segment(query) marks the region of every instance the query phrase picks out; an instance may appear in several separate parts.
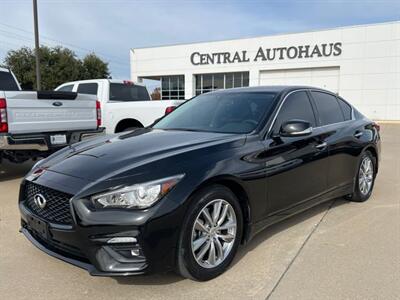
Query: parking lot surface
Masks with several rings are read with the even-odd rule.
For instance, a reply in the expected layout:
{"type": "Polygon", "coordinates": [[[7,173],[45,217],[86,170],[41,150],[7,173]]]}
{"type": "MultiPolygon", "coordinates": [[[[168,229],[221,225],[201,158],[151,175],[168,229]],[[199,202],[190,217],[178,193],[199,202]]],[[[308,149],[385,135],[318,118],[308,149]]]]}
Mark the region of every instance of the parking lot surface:
{"type": "Polygon", "coordinates": [[[20,222],[17,206],[18,187],[22,177],[33,164],[14,165],[3,162],[0,166],[0,299],[7,299],[181,299],[372,299],[399,299],[400,287],[400,125],[386,124],[381,127],[382,137],[382,158],[374,192],[370,200],[365,203],[352,203],[339,199],[325,203],[265,230],[247,245],[241,248],[231,268],[223,275],[209,282],[196,282],[184,279],[172,273],[124,278],[91,277],[86,271],[51,257],[37,249],[18,231],[20,222]]]}

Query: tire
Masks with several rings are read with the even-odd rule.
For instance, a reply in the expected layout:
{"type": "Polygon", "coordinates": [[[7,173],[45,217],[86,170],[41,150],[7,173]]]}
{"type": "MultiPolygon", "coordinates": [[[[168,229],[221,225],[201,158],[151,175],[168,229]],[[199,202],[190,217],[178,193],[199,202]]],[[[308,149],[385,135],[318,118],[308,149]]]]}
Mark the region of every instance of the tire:
{"type": "Polygon", "coordinates": [[[369,199],[372,193],[374,186],[376,174],[376,158],[369,151],[365,151],[362,155],[358,166],[353,194],[345,196],[347,200],[355,202],[363,202],[369,199]],[[368,162],[370,162],[372,168],[371,172],[365,172],[365,166],[362,165],[368,162]],[[365,182],[364,187],[367,186],[367,188],[363,188],[363,182],[365,182]],[[366,179],[368,176],[368,180],[366,179]]]}
{"type": "Polygon", "coordinates": [[[184,277],[199,281],[204,281],[212,279],[224,272],[229,266],[234,258],[242,237],[243,227],[243,216],[241,208],[237,198],[231,190],[221,185],[213,185],[200,190],[190,199],[192,204],[182,225],[180,239],[177,251],[177,272],[184,277]],[[204,210],[208,210],[211,220],[218,206],[221,206],[219,217],[214,227],[210,229],[204,210]],[[236,221],[236,229],[232,226],[236,221]],[[215,256],[212,255],[212,249],[214,249],[215,256]],[[201,259],[201,252],[205,253],[201,259]],[[225,209],[226,211],[225,218],[223,218],[225,209]],[[195,225],[199,223],[204,226],[195,225]],[[218,226],[218,221],[222,221],[218,226]],[[201,239],[202,243],[198,243],[201,239]],[[204,231],[206,228],[208,232],[204,231]]]}

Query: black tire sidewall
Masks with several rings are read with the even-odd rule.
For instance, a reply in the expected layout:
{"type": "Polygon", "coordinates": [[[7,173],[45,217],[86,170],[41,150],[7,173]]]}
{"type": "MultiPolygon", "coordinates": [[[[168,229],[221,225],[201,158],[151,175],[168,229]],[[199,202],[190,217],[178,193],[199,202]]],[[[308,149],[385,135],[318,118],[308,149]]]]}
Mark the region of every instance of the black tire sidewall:
{"type": "Polygon", "coordinates": [[[203,281],[209,280],[216,277],[222,273],[228,268],[235,256],[241,240],[243,229],[243,216],[241,208],[236,196],[226,187],[219,185],[213,185],[199,191],[195,194],[182,227],[181,238],[178,251],[179,258],[181,265],[183,262],[185,270],[192,279],[203,281]],[[223,262],[214,268],[210,269],[200,266],[196,261],[192,253],[191,246],[191,242],[192,230],[195,220],[202,209],[209,203],[217,199],[222,199],[231,204],[235,212],[237,221],[237,233],[235,241],[230,253],[223,262]]]}

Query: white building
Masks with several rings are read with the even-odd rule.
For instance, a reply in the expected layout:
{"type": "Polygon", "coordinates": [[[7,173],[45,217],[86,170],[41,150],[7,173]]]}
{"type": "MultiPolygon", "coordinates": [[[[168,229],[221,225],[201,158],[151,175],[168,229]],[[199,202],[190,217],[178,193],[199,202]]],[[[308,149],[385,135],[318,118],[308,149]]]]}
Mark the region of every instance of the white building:
{"type": "Polygon", "coordinates": [[[140,82],[144,79],[152,79],[161,80],[162,99],[188,99],[197,94],[217,89],[245,86],[286,84],[309,85],[324,88],[336,92],[354,105],[362,112],[371,118],[379,120],[400,120],[400,22],[385,23],[347,27],[308,32],[219,41],[132,49],[130,53],[132,80],[140,82]]]}

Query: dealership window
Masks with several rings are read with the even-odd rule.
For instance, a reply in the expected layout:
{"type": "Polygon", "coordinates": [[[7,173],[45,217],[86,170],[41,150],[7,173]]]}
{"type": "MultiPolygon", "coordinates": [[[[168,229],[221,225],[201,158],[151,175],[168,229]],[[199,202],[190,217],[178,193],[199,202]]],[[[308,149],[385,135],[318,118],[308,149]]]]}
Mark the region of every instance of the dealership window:
{"type": "Polygon", "coordinates": [[[185,89],[184,76],[182,75],[179,75],[175,76],[162,76],[161,79],[161,99],[164,100],[168,100],[177,99],[184,100],[185,98],[185,89]]]}
{"type": "Polygon", "coordinates": [[[237,87],[245,87],[249,86],[249,72],[235,72],[233,73],[225,73],[205,74],[201,74],[195,75],[196,87],[196,95],[220,89],[225,89],[237,87]]]}

